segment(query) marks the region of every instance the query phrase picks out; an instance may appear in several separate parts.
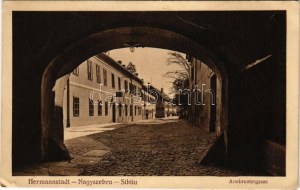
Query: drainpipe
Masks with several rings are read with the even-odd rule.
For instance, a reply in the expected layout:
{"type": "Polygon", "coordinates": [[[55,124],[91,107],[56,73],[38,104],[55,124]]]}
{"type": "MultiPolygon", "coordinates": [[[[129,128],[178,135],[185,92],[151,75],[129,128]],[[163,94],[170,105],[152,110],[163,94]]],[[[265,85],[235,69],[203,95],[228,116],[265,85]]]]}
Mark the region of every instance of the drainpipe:
{"type": "Polygon", "coordinates": [[[134,119],[133,116],[134,118],[133,114],[134,116],[133,108],[134,110],[133,105],[133,94],[132,96],[133,87],[132,76],[130,79],[131,83],[131,87],[130,91],[132,91],[130,93],[131,99],[132,111],[131,109],[132,113],[132,123],[134,119]]]}
{"type": "Polygon", "coordinates": [[[144,106],[143,118],[146,119],[147,119],[146,112],[146,92],[144,91],[143,95],[144,103],[143,108],[144,106]]]}
{"type": "Polygon", "coordinates": [[[69,78],[67,81],[67,120],[66,127],[69,128],[70,126],[70,87],[69,78]]]}

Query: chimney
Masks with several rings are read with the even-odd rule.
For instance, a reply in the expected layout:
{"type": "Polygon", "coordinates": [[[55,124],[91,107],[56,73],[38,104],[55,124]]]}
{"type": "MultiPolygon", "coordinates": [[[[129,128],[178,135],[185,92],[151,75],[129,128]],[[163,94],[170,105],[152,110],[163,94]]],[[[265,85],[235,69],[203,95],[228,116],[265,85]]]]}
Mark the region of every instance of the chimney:
{"type": "Polygon", "coordinates": [[[161,93],[163,93],[163,88],[161,88],[161,93]]]}
{"type": "Polygon", "coordinates": [[[126,65],[125,64],[122,65],[125,69],[126,65]]]}
{"type": "Polygon", "coordinates": [[[116,61],[121,65],[122,65],[122,61],[120,60],[116,61]]]}
{"type": "Polygon", "coordinates": [[[135,73],[135,76],[138,76],[138,73],[135,73]]]}

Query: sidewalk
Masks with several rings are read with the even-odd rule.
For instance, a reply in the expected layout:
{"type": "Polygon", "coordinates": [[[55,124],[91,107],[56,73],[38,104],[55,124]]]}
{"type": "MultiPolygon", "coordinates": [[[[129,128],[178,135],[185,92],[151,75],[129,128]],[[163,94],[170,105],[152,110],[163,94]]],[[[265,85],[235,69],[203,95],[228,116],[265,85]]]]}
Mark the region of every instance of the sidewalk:
{"type": "Polygon", "coordinates": [[[131,123],[136,124],[147,124],[145,123],[150,124],[162,124],[172,122],[176,122],[177,119],[178,121],[178,116],[172,116],[170,117],[160,118],[156,118],[145,120],[141,120],[133,122],[131,123]]]}
{"type": "Polygon", "coordinates": [[[145,124],[143,123],[152,124],[161,124],[171,122],[173,122],[178,119],[178,116],[173,116],[171,117],[161,118],[157,118],[145,120],[141,120],[127,123],[110,123],[98,124],[82,126],[78,126],[67,128],[64,129],[64,140],[68,140],[73,139],[75,138],[89,135],[103,132],[116,129],[119,125],[124,124],[145,124]]]}
{"type": "Polygon", "coordinates": [[[80,126],[67,128],[64,129],[64,140],[74,139],[75,138],[89,135],[97,133],[106,132],[104,131],[114,130],[117,126],[118,125],[122,123],[105,123],[103,124],[97,124],[84,126],[80,126]]]}

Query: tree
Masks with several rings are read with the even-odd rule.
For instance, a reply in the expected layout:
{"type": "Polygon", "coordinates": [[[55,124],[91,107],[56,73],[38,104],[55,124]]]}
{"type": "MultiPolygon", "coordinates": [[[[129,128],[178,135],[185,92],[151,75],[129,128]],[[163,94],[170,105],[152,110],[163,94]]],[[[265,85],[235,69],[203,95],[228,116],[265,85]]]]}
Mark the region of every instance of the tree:
{"type": "Polygon", "coordinates": [[[131,62],[129,62],[129,63],[126,68],[127,68],[128,71],[134,74],[136,73],[136,69],[135,65],[131,62]]]}
{"type": "Polygon", "coordinates": [[[169,71],[163,75],[164,77],[168,78],[173,79],[172,84],[173,82],[173,89],[171,89],[177,91],[180,89],[184,89],[188,87],[188,81],[190,77],[190,63],[185,59],[181,53],[175,52],[168,52],[169,57],[167,59],[167,64],[170,65],[175,65],[175,64],[179,66],[179,69],[169,71]]]}
{"type": "MultiPolygon", "coordinates": [[[[164,77],[172,79],[172,89],[171,89],[175,95],[176,102],[178,101],[183,102],[187,102],[187,97],[180,93],[179,94],[180,90],[188,89],[189,88],[190,68],[190,63],[185,59],[181,53],[175,52],[169,52],[168,54],[169,56],[167,60],[167,64],[169,65],[173,65],[175,64],[179,66],[179,69],[175,70],[169,71],[163,75],[164,77]]],[[[184,104],[180,106],[179,107],[179,117],[182,118],[187,117],[187,115],[188,105],[184,104]]]]}
{"type": "Polygon", "coordinates": [[[190,67],[190,63],[185,59],[181,53],[175,52],[168,52],[169,57],[167,59],[167,63],[168,65],[172,65],[176,64],[177,65],[181,68],[179,69],[167,72],[164,76],[169,78],[180,79],[186,79],[190,77],[189,75],[190,67]]]}

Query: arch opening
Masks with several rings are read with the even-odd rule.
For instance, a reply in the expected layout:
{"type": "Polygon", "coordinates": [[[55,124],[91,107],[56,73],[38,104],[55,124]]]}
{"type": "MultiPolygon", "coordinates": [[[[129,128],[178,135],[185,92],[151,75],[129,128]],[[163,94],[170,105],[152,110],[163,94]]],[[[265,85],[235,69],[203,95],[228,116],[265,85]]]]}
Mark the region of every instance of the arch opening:
{"type": "Polygon", "coordinates": [[[218,93],[219,99],[217,99],[219,106],[218,114],[220,118],[219,120],[217,134],[224,133],[225,146],[227,143],[227,122],[228,124],[227,113],[228,108],[227,99],[227,74],[223,64],[214,54],[199,44],[186,37],[168,30],[150,27],[122,27],[108,30],[91,35],[75,43],[54,59],[51,62],[45,70],[42,78],[41,93],[41,156],[42,160],[68,159],[68,152],[63,142],[63,138],[62,103],[62,99],[58,99],[53,93],[53,88],[55,87],[54,91],[61,93],[68,80],[68,73],[72,72],[78,65],[92,56],[101,52],[105,52],[114,49],[123,48],[125,43],[133,39],[139,42],[141,47],[149,47],[165,49],[184,53],[190,55],[206,64],[215,72],[219,88],[218,93]],[[62,79],[59,85],[54,85],[58,77],[62,79]],[[59,155],[52,158],[51,155],[59,155]]]}

